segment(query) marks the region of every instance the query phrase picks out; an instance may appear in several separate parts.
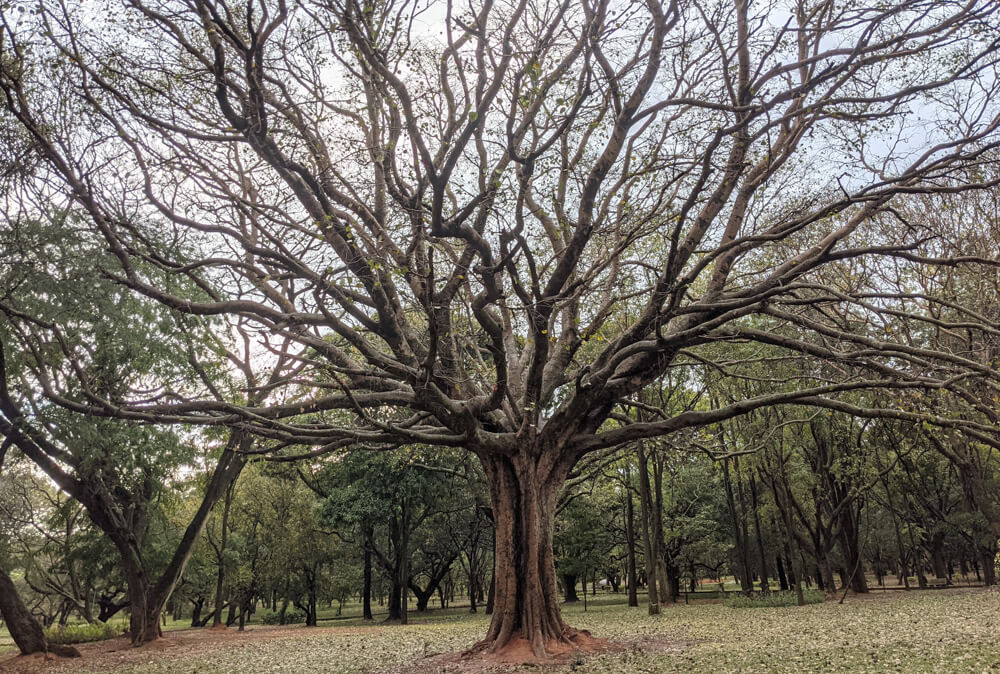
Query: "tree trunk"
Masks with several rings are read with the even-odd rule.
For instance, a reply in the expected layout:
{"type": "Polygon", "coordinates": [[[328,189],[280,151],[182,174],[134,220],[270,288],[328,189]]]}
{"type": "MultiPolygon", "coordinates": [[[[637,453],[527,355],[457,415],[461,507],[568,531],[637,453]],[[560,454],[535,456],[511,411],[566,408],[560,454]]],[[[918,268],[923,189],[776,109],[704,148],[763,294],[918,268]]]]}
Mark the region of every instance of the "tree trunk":
{"type": "Polygon", "coordinates": [[[133,646],[153,641],[163,635],[159,622],[159,616],[167,598],[156,593],[138,548],[133,545],[138,543],[133,541],[115,541],[121,553],[129,598],[130,626],[130,635],[133,646]]]}
{"type": "Polygon", "coordinates": [[[97,620],[101,622],[106,622],[123,609],[128,607],[128,599],[116,603],[113,598],[99,598],[98,601],[99,610],[97,620]]]}
{"type": "Polygon", "coordinates": [[[213,628],[218,628],[223,626],[222,614],[224,601],[225,567],[225,557],[228,535],[228,520],[235,483],[235,479],[228,487],[225,492],[219,545],[216,549],[218,567],[217,572],[215,600],[213,618],[213,628]]]}
{"type": "Polygon", "coordinates": [[[19,650],[24,655],[40,652],[50,652],[65,657],[79,657],[79,653],[74,647],[51,644],[47,643],[42,626],[35,620],[21,600],[11,578],[4,570],[0,568],[0,615],[19,650]]]}
{"type": "Polygon", "coordinates": [[[754,524],[760,567],[760,589],[763,594],[770,593],[770,587],[768,581],[769,574],[760,518],[760,509],[756,481],[751,472],[750,481],[750,485],[754,518],[754,524]]]}
{"type": "Polygon", "coordinates": [[[654,539],[651,530],[652,509],[647,460],[644,449],[640,443],[637,451],[639,462],[638,466],[640,487],[640,516],[643,536],[645,571],[648,593],[648,611],[651,616],[659,613],[659,602],[655,561],[654,539]]]}
{"type": "Polygon", "coordinates": [[[780,554],[776,556],[776,568],[778,576],[780,590],[785,591],[789,589],[788,579],[786,575],[784,564],[780,554]]]}
{"type": "Polygon", "coordinates": [[[204,603],[204,599],[200,596],[194,603],[191,622],[191,627],[200,627],[201,623],[200,621],[202,608],[204,603]]]}
{"type": "MultiPolygon", "coordinates": [[[[414,589],[414,594],[417,600],[416,609],[419,612],[427,612],[429,603],[434,591],[434,586],[432,586],[425,590],[419,590],[414,589]]],[[[413,585],[411,585],[411,589],[413,589],[413,585]]]]}
{"type": "Polygon", "coordinates": [[[837,586],[834,578],[832,566],[828,557],[823,553],[821,553],[822,557],[818,560],[818,564],[822,577],[822,581],[825,591],[832,593],[837,591],[837,586]]]}
{"type": "Polygon", "coordinates": [[[527,644],[536,658],[545,658],[548,649],[560,645],[569,646],[578,633],[563,622],[558,601],[552,539],[552,528],[557,497],[571,466],[562,464],[543,450],[537,456],[532,452],[521,452],[514,456],[492,455],[480,457],[489,483],[495,524],[495,593],[492,620],[485,639],[471,649],[495,653],[508,647],[517,648],[518,642],[527,644]]]}
{"type": "Polygon", "coordinates": [[[750,595],[753,589],[750,569],[749,554],[745,524],[745,519],[740,516],[737,511],[737,503],[732,484],[729,467],[729,459],[725,457],[722,461],[724,484],[727,504],[733,528],[737,554],[740,567],[740,580],[741,590],[745,595],[750,595]]]}
{"type": "Polygon", "coordinates": [[[372,582],[372,552],[369,544],[371,536],[370,529],[366,533],[363,556],[363,587],[362,591],[363,619],[372,621],[373,617],[371,606],[372,582]]]}
{"type": "Polygon", "coordinates": [[[484,612],[487,615],[492,615],[494,612],[496,581],[495,560],[494,563],[494,567],[491,573],[491,578],[488,590],[484,612]]]}
{"type": "Polygon", "coordinates": [[[316,627],[318,623],[317,606],[317,596],[314,582],[309,591],[306,615],[306,627],[316,627]]]}
{"type": "Polygon", "coordinates": [[[992,586],[997,584],[996,571],[996,551],[995,547],[979,546],[980,561],[983,567],[983,581],[986,586],[992,586]]]}
{"type": "Polygon", "coordinates": [[[653,539],[658,577],[658,592],[660,603],[674,603],[679,593],[679,586],[676,594],[668,570],[668,554],[664,538],[663,515],[664,508],[663,503],[662,475],[663,467],[659,456],[654,456],[653,463],[654,487],[652,506],[653,539]]]}
{"type": "Polygon", "coordinates": [[[388,602],[388,616],[385,621],[394,621],[401,620],[402,614],[402,593],[401,588],[398,582],[398,578],[394,578],[389,591],[388,602]]]}
{"type": "Polygon", "coordinates": [[[408,594],[409,572],[409,513],[408,504],[405,497],[402,502],[401,526],[400,530],[399,577],[401,606],[400,611],[400,621],[403,625],[408,624],[408,594]]]}
{"type": "Polygon", "coordinates": [[[562,577],[565,593],[565,602],[568,603],[578,602],[579,598],[576,591],[576,587],[577,577],[572,574],[563,574],[562,577]]]}
{"type": "Polygon", "coordinates": [[[632,494],[632,486],[629,465],[627,462],[625,468],[626,495],[627,493],[625,520],[626,548],[626,571],[628,590],[628,606],[633,607],[638,607],[636,563],[635,544],[634,510],[632,494]]]}

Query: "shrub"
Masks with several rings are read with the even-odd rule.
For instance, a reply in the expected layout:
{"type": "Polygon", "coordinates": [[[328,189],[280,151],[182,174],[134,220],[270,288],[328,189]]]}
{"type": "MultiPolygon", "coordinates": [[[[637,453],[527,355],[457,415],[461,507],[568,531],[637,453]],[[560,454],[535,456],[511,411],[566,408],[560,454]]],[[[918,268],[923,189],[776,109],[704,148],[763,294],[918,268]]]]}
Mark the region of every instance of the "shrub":
{"type": "MultiPolygon", "coordinates": [[[[281,616],[280,612],[267,610],[261,614],[261,623],[267,625],[274,625],[281,624],[281,616]]],[[[305,622],[305,613],[295,610],[287,610],[285,614],[285,624],[293,624],[305,622]]]]}
{"type": "Polygon", "coordinates": [[[99,622],[92,623],[80,623],[63,626],[54,625],[45,630],[46,641],[53,644],[71,644],[84,643],[108,639],[120,636],[121,632],[110,624],[99,622]]]}
{"type": "MultiPolygon", "coordinates": [[[[727,607],[734,608],[780,607],[797,605],[796,593],[792,591],[782,591],[778,592],[772,592],[765,595],[757,594],[750,596],[740,594],[726,597],[724,603],[727,607]]],[[[822,603],[825,599],[825,594],[819,590],[805,589],[803,593],[806,604],[822,603]]]]}

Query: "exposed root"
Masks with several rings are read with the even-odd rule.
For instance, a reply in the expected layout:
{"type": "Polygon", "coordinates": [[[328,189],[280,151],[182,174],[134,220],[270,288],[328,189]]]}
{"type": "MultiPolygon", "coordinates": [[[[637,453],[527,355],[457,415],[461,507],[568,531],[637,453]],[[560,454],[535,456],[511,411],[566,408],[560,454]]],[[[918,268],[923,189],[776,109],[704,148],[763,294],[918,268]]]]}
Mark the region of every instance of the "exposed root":
{"type": "Polygon", "coordinates": [[[463,661],[480,660],[496,664],[512,665],[535,664],[564,664],[571,661],[579,655],[614,652],[623,649],[621,645],[602,639],[595,638],[585,630],[566,628],[560,639],[546,639],[540,653],[532,641],[524,637],[521,632],[516,632],[504,643],[487,640],[479,642],[460,655],[463,661]]]}
{"type": "Polygon", "coordinates": [[[80,652],[74,647],[70,645],[54,644],[47,644],[47,652],[50,654],[65,658],[76,658],[81,657],[80,652]]]}

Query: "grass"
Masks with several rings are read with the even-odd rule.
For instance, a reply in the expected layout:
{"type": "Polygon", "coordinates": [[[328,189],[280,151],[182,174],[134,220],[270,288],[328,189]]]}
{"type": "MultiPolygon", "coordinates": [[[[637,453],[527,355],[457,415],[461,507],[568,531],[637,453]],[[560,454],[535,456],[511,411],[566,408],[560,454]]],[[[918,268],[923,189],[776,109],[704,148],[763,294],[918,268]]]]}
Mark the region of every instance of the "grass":
{"type": "MultiPolygon", "coordinates": [[[[769,608],[793,606],[797,606],[797,594],[793,591],[780,591],[762,595],[747,596],[743,595],[730,595],[725,598],[724,603],[728,608],[769,608]]],[[[825,599],[825,594],[819,590],[803,589],[804,604],[811,604],[822,603],[825,599]]]]}
{"type": "Polygon", "coordinates": [[[109,639],[121,635],[122,630],[117,628],[112,624],[96,623],[92,624],[84,623],[74,623],[63,626],[54,626],[45,630],[45,635],[48,643],[59,644],[78,644],[109,639]]]}
{"type": "MultiPolygon", "coordinates": [[[[590,672],[664,672],[679,671],[732,672],[874,671],[929,672],[983,671],[1000,667],[1000,592],[965,591],[893,593],[860,599],[851,597],[843,606],[834,601],[800,607],[766,607],[753,611],[738,611],[716,602],[666,607],[660,616],[649,617],[643,607],[631,609],[621,604],[621,597],[598,597],[584,614],[582,603],[563,607],[568,623],[590,630],[596,635],[624,642],[658,639],[668,652],[645,652],[634,647],[619,653],[589,658],[575,670],[590,672]]],[[[305,671],[329,673],[374,672],[412,661],[427,652],[459,651],[473,643],[486,630],[488,616],[441,610],[414,617],[414,624],[403,626],[378,626],[362,632],[352,628],[353,620],[333,623],[338,629],[310,634],[307,628],[293,627],[296,633],[284,639],[250,639],[194,657],[151,661],[126,672],[149,673],[229,672],[234,671],[275,672],[305,671]]]]}

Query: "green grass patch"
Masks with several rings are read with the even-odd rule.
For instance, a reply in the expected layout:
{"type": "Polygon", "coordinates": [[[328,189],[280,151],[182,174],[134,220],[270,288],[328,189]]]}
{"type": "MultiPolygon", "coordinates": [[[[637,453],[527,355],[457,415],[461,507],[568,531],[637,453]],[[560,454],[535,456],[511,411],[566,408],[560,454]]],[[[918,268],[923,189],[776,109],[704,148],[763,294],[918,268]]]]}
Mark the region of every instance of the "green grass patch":
{"type": "MultiPolygon", "coordinates": [[[[741,594],[728,596],[723,600],[726,607],[733,608],[755,608],[766,607],[773,608],[777,607],[796,606],[797,602],[796,592],[791,591],[779,591],[766,594],[757,594],[750,596],[741,594]]],[[[824,593],[817,590],[807,589],[803,591],[804,604],[813,604],[822,603],[825,599],[824,593]]]]}
{"type": "Polygon", "coordinates": [[[100,622],[93,623],[79,623],[62,626],[53,626],[45,630],[46,639],[49,643],[60,644],[76,644],[104,640],[120,636],[121,631],[112,625],[100,622]]]}

